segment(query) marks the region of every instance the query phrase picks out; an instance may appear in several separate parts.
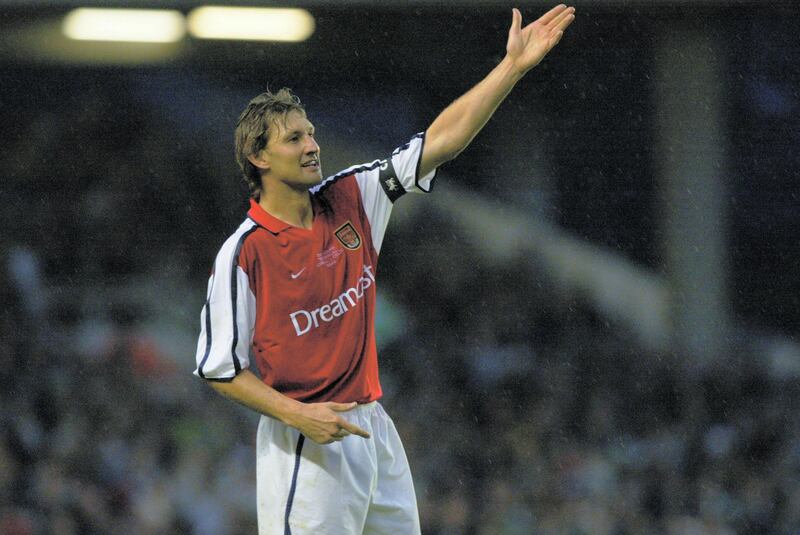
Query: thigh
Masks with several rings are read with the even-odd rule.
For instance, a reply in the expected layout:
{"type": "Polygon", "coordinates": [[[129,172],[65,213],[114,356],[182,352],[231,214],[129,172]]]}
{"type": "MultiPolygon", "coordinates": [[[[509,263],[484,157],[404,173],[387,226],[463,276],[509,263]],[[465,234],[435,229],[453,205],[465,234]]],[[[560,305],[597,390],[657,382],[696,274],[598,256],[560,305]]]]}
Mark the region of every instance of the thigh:
{"type": "Polygon", "coordinates": [[[377,483],[370,503],[363,535],[392,535],[401,533],[405,535],[420,535],[420,526],[418,508],[412,479],[408,461],[400,438],[392,421],[379,405],[376,414],[376,419],[381,420],[373,425],[377,464],[377,483]]]}
{"type": "Polygon", "coordinates": [[[358,447],[358,443],[349,437],[342,442],[321,445],[305,438],[294,429],[267,417],[262,417],[259,427],[257,445],[257,475],[259,535],[336,535],[361,534],[369,501],[369,483],[363,480],[369,475],[359,473],[360,464],[348,462],[349,457],[357,458],[358,452],[343,453],[342,444],[358,447]]]}

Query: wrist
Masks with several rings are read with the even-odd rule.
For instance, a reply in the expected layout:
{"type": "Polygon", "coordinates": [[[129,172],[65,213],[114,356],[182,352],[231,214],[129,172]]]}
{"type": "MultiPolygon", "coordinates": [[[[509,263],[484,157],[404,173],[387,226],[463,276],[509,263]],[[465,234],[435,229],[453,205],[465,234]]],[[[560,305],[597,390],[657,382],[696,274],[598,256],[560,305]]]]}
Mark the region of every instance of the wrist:
{"type": "Polygon", "coordinates": [[[279,411],[276,411],[275,417],[280,421],[286,425],[297,428],[301,414],[305,406],[305,404],[299,401],[287,397],[285,402],[282,406],[279,411]]]}
{"type": "Polygon", "coordinates": [[[515,83],[525,76],[529,69],[522,69],[518,68],[514,60],[510,55],[506,54],[497,67],[500,68],[504,75],[508,77],[515,83]]]}

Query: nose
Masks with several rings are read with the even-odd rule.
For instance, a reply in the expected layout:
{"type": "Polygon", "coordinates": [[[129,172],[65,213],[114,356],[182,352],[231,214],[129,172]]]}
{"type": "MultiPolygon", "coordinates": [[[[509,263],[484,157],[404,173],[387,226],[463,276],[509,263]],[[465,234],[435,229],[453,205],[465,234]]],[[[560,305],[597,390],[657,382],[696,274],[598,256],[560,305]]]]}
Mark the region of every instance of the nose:
{"type": "Polygon", "coordinates": [[[311,136],[306,136],[306,143],[305,150],[306,154],[318,153],[321,150],[315,139],[311,136]]]}

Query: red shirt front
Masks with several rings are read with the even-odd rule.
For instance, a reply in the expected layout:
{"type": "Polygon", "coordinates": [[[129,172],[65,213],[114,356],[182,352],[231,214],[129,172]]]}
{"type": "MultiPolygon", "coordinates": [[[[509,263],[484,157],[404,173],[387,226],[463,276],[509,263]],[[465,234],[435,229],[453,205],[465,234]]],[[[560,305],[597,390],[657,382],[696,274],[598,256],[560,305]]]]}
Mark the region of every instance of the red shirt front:
{"type": "Polygon", "coordinates": [[[425,135],[417,135],[389,158],[349,169],[326,180],[309,192],[314,213],[312,229],[298,228],[275,218],[253,201],[246,220],[221,248],[209,281],[208,299],[202,313],[195,374],[210,380],[230,380],[248,365],[252,355],[264,382],[285,395],[301,401],[369,402],[381,398],[375,334],[376,274],[378,255],[394,200],[407,191],[429,191],[435,172],[421,179],[416,175],[425,135]]]}
{"type": "Polygon", "coordinates": [[[372,244],[370,223],[365,216],[355,178],[351,175],[340,179],[320,194],[312,196],[314,218],[311,230],[294,227],[276,219],[253,201],[248,216],[260,226],[244,240],[238,264],[248,276],[250,288],[255,295],[256,316],[252,347],[256,363],[264,381],[286,395],[302,401],[323,400],[368,402],[381,397],[373,317],[376,300],[375,272],[379,255],[372,244]]]}

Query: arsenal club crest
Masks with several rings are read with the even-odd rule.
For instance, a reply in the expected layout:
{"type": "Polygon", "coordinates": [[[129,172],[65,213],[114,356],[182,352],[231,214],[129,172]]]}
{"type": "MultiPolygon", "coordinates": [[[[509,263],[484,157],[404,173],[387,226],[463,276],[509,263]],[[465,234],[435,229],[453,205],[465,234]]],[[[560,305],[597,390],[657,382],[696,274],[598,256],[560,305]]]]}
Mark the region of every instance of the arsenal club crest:
{"type": "Polygon", "coordinates": [[[357,250],[361,245],[362,241],[360,236],[350,221],[346,222],[335,231],[335,235],[342,245],[346,248],[352,250],[357,250]]]}

